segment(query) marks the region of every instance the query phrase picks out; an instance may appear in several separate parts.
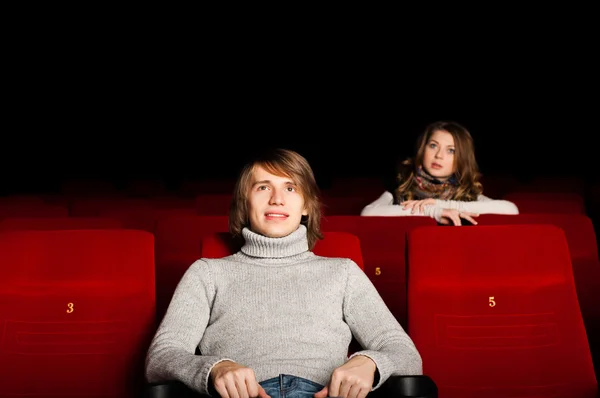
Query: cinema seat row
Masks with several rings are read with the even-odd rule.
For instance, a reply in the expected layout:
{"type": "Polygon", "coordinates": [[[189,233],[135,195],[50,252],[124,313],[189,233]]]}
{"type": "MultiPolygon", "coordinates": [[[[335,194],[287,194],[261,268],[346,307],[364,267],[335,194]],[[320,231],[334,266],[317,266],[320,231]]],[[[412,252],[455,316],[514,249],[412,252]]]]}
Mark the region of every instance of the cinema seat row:
{"type": "MultiPolygon", "coordinates": [[[[177,196],[160,196],[141,198],[135,198],[119,196],[76,197],[56,196],[49,197],[27,196],[6,197],[0,198],[0,219],[12,216],[62,216],[66,215],[78,217],[101,216],[109,216],[126,217],[129,213],[138,219],[146,213],[146,218],[154,212],[182,212],[201,215],[227,215],[232,194],[212,194],[206,193],[189,199],[177,196]]],[[[588,207],[593,206],[587,203],[582,195],[574,193],[513,192],[502,197],[516,204],[520,213],[551,213],[588,214],[588,207]]],[[[379,196],[383,191],[370,194],[361,191],[345,195],[325,194],[322,198],[324,215],[359,215],[364,207],[379,196]]]]}
{"type": "MultiPolygon", "coordinates": [[[[538,347],[552,347],[561,363],[571,363],[563,346],[568,345],[571,353],[579,353],[577,365],[571,365],[573,380],[590,379],[585,370],[589,352],[598,362],[600,265],[593,227],[589,218],[580,214],[524,214],[513,216],[481,216],[479,226],[459,228],[439,226],[431,219],[422,217],[384,217],[330,216],[323,218],[322,227],[328,237],[314,250],[321,254],[356,258],[402,325],[412,334],[422,333],[424,351],[435,346],[428,363],[441,365],[427,373],[440,379],[442,387],[449,384],[447,364],[438,355],[457,355],[467,365],[486,359],[478,356],[482,352],[506,353],[492,368],[494,373],[505,374],[511,358],[529,357],[524,348],[541,350],[527,364],[535,369],[548,361],[548,351],[538,347]],[[343,233],[355,237],[354,244],[336,243],[333,235],[343,233]],[[544,344],[531,343],[537,337],[545,336],[544,344]],[[566,322],[579,331],[562,329],[566,322]],[[420,279],[420,271],[433,268],[420,279]],[[414,316],[435,313],[433,318],[414,316]],[[512,349],[507,339],[517,341],[512,349]],[[470,292],[475,286],[481,292],[470,292]]],[[[204,254],[202,242],[217,232],[227,232],[227,216],[176,215],[158,218],[154,233],[119,226],[117,220],[99,217],[9,218],[0,222],[2,337],[1,376],[6,393],[46,394],[50,391],[91,391],[108,396],[124,396],[141,388],[141,356],[153,330],[163,314],[174,287],[188,265],[204,254]],[[49,372],[43,383],[28,383],[31,373],[49,368],[76,376],[74,383],[49,372]],[[119,366],[105,367],[120,357],[119,366]]],[[[572,383],[564,381],[553,372],[555,384],[528,388],[525,379],[514,383],[508,393],[547,396],[549,389],[577,391],[572,383]]],[[[487,391],[493,383],[479,375],[482,385],[471,384],[470,391],[487,391]]],[[[457,393],[466,394],[464,387],[454,387],[457,393]]]]}

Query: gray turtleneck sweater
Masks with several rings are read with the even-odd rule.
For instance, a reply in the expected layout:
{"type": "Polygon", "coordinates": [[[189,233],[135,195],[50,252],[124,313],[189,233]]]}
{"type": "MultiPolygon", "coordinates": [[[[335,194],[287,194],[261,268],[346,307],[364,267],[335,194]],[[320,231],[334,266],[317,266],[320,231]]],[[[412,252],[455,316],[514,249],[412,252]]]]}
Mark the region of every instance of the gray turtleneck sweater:
{"type": "Polygon", "coordinates": [[[302,224],[294,233],[282,238],[269,238],[244,229],[245,244],[239,252],[221,259],[200,259],[193,263],[183,276],[148,351],[146,362],[146,376],[149,383],[176,380],[207,395],[211,368],[220,361],[231,360],[253,369],[258,382],[283,374],[296,375],[326,386],[334,369],[347,361],[352,334],[364,349],[351,355],[366,355],[376,363],[380,378],[376,388],[391,375],[422,374],[421,357],[413,343],[384,303],[365,273],[350,259],[321,257],[308,250],[306,229],[302,224]],[[197,346],[203,355],[194,355],[197,346]]]}

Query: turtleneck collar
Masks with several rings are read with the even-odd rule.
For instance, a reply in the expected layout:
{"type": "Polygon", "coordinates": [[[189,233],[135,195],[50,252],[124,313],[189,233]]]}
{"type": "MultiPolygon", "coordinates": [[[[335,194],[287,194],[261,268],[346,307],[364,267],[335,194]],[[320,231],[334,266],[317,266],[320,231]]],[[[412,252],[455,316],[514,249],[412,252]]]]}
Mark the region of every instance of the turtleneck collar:
{"type": "Polygon", "coordinates": [[[283,258],[296,256],[308,252],[307,228],[301,223],[297,230],[286,236],[278,238],[273,238],[258,234],[246,228],[241,231],[245,242],[240,251],[249,256],[261,258],[283,258]]]}

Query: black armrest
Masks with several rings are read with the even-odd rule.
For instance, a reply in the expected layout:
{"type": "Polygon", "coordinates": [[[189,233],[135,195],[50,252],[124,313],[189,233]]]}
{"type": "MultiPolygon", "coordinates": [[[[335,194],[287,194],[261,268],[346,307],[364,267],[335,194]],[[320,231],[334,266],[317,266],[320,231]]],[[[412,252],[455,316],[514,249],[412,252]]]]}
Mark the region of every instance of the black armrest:
{"type": "Polygon", "coordinates": [[[438,398],[438,391],[437,386],[433,380],[427,375],[408,375],[406,376],[391,376],[376,390],[368,394],[368,398],[382,398],[386,397],[409,398],[438,398]]]}
{"type": "Polygon", "coordinates": [[[201,394],[193,391],[184,384],[178,381],[172,381],[161,384],[152,384],[148,385],[144,393],[143,398],[209,398],[209,395],[201,394]]]}
{"type": "MultiPolygon", "coordinates": [[[[413,376],[392,376],[382,384],[380,388],[368,394],[368,398],[438,398],[438,393],[437,386],[431,378],[425,375],[415,375],[413,376]]],[[[145,393],[144,398],[207,398],[211,396],[194,392],[187,388],[183,383],[177,382],[169,382],[164,384],[159,384],[149,385],[145,393]]]]}

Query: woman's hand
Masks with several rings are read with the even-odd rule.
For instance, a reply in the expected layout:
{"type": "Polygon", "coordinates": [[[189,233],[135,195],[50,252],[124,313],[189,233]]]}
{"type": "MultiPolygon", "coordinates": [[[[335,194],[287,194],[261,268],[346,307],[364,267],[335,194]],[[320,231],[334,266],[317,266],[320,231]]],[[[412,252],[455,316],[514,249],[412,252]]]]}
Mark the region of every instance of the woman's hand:
{"type": "Polygon", "coordinates": [[[423,214],[425,206],[432,205],[436,205],[436,199],[429,198],[422,200],[410,200],[402,202],[401,205],[403,205],[403,209],[410,209],[412,214],[423,214]]]}
{"type": "Polygon", "coordinates": [[[470,212],[460,212],[455,209],[443,209],[442,211],[440,223],[444,225],[449,225],[452,223],[456,226],[462,226],[461,218],[469,221],[474,225],[478,225],[474,218],[479,216],[479,214],[470,212]]]}

